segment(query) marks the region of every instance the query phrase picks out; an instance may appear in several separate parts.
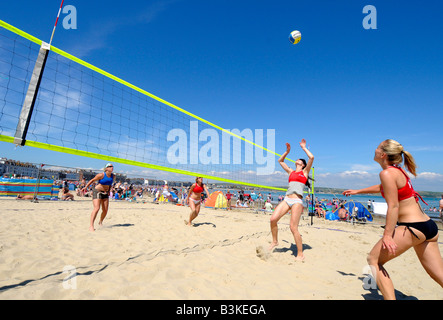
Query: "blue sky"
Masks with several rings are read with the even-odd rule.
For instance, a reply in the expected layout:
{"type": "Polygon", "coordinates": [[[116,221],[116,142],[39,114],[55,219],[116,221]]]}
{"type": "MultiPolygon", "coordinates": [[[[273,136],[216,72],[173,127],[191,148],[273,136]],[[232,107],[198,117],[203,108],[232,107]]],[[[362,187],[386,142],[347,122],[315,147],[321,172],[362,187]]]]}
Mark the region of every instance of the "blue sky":
{"type": "MultiPolygon", "coordinates": [[[[297,143],[305,137],[315,157],[316,182],[318,186],[357,188],[377,183],[380,167],[373,160],[374,150],[381,141],[388,138],[397,139],[417,160],[419,176],[412,182],[418,190],[443,191],[443,149],[441,127],[443,115],[443,63],[441,57],[443,47],[439,33],[443,28],[441,18],[443,3],[436,1],[362,1],[358,0],[316,1],[187,0],[155,1],[65,1],[65,5],[74,5],[77,10],[77,30],[65,30],[62,25],[63,13],[54,38],[53,45],[224,128],[276,129],[276,153],[284,153],[286,141],[293,145],[292,159],[304,156],[297,143]],[[370,4],[377,8],[377,30],[363,29],[363,7],[370,4]],[[296,29],[302,32],[302,41],[294,47],[288,40],[289,33],[296,29]]],[[[25,1],[12,3],[0,2],[0,19],[45,41],[49,41],[60,1],[25,1]]],[[[41,162],[77,167],[101,168],[102,162],[0,143],[0,155],[24,161],[41,162]]],[[[138,169],[122,166],[120,171],[135,174],[138,169]]],[[[283,176],[281,185],[287,182],[283,176]]]]}

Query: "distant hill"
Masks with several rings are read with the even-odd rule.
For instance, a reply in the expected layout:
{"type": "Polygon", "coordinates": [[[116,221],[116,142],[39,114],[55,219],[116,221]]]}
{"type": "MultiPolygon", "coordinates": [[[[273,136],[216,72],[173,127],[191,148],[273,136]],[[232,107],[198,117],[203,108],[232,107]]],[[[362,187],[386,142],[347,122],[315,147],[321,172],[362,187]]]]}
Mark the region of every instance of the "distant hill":
{"type": "Polygon", "coordinates": [[[422,197],[437,198],[441,198],[441,197],[443,193],[443,192],[439,192],[423,191],[417,191],[422,197]]]}

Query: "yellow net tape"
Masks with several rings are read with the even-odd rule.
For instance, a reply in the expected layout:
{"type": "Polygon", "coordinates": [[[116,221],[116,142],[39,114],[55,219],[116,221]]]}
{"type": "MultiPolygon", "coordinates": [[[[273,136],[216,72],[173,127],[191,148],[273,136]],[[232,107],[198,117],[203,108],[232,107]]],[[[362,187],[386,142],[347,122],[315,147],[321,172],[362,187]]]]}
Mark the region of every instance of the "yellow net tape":
{"type": "MultiPolygon", "coordinates": [[[[200,176],[207,179],[211,179],[219,181],[258,188],[285,191],[286,189],[255,184],[239,181],[218,177],[216,177],[199,173],[162,166],[156,165],[110,156],[69,148],[28,140],[27,140],[25,145],[32,147],[42,149],[69,154],[112,162],[120,163],[130,165],[152,169],[192,176],[200,176]]],[[[14,142],[14,138],[0,134],[0,141],[12,143],[14,142]]]]}

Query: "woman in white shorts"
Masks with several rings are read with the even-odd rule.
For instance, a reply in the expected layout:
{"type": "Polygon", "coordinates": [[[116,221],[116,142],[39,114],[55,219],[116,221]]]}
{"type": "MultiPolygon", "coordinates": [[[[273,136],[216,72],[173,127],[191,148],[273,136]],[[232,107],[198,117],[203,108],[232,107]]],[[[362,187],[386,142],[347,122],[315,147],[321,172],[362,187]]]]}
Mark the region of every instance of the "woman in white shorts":
{"type": "Polygon", "coordinates": [[[200,211],[202,199],[201,193],[205,191],[208,198],[210,194],[205,184],[203,184],[203,177],[197,177],[194,184],[191,185],[188,195],[185,202],[189,205],[191,211],[189,219],[184,221],[187,226],[192,226],[192,222],[198,215],[200,211]]]}
{"type": "Polygon", "coordinates": [[[308,163],[303,159],[298,159],[295,163],[296,166],[294,170],[288,167],[284,162],[285,158],[289,153],[291,148],[289,143],[286,143],[287,150],[278,160],[283,169],[289,174],[289,185],[284,200],[279,203],[271,217],[270,222],[272,237],[272,242],[270,248],[271,252],[278,244],[278,221],[287,213],[291,210],[290,226],[297,248],[297,253],[296,260],[302,261],[304,260],[302,239],[298,230],[298,226],[301,215],[303,212],[303,192],[305,185],[309,186],[308,177],[314,160],[314,156],[306,147],[306,140],[302,139],[300,146],[305,152],[308,157],[308,163]]]}

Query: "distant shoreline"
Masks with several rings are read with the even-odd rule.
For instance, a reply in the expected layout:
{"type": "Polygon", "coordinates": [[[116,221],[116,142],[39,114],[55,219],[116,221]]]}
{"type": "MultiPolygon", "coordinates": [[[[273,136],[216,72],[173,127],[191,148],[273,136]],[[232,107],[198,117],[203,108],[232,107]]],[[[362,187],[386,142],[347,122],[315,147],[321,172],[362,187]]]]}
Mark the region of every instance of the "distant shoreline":
{"type": "MultiPolygon", "coordinates": [[[[280,191],[269,189],[265,189],[253,187],[241,186],[232,186],[232,184],[224,183],[211,182],[206,184],[211,185],[217,186],[214,188],[219,188],[231,190],[240,190],[257,191],[264,192],[268,190],[271,192],[283,192],[285,191],[280,191]]],[[[348,189],[322,187],[315,187],[314,194],[341,194],[348,189]]],[[[435,198],[440,198],[443,194],[443,189],[441,192],[429,191],[422,191],[416,190],[422,197],[435,198]]],[[[275,186],[277,188],[287,189],[287,186],[275,186]]],[[[367,195],[382,196],[378,193],[376,194],[361,194],[363,195],[367,195]]]]}

